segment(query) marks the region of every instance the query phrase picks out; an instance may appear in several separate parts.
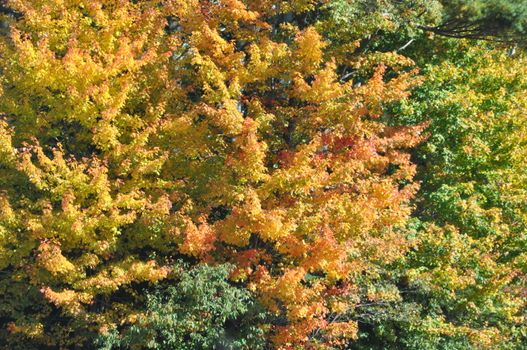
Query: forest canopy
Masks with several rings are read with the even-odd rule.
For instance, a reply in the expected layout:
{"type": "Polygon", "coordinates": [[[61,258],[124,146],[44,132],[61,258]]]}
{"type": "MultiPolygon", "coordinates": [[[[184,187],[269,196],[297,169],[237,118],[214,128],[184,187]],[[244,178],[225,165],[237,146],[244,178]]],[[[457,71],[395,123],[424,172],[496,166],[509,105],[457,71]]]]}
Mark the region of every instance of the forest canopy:
{"type": "Polygon", "coordinates": [[[76,349],[265,349],[522,350],[527,343],[527,67],[524,50],[527,38],[527,3],[522,0],[97,0],[5,0],[0,7],[0,348],[17,350],[76,349]]]}

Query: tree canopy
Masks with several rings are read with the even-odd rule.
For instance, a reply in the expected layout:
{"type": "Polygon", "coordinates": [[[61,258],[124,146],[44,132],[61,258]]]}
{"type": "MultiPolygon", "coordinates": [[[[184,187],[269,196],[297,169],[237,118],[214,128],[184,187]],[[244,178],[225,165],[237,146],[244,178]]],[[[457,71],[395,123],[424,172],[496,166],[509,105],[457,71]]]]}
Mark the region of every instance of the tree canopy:
{"type": "Polygon", "coordinates": [[[527,135],[527,79],[523,49],[527,9],[523,1],[317,0],[170,0],[164,1],[98,0],[9,0],[3,4],[0,69],[0,345],[10,349],[519,349],[527,342],[527,171],[525,167],[527,135]]]}

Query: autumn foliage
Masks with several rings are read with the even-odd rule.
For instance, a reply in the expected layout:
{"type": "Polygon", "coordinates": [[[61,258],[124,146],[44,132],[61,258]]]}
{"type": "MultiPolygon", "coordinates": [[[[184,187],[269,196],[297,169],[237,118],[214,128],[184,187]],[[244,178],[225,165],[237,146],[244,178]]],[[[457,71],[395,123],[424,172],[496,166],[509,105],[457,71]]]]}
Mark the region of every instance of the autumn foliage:
{"type": "MultiPolygon", "coordinates": [[[[266,316],[253,319],[270,349],[344,349],[359,340],[363,309],[369,305],[383,305],[402,301],[401,280],[428,281],[433,285],[441,273],[458,273],[457,289],[466,287],[474,278],[456,270],[463,263],[444,257],[428,273],[419,267],[423,248],[452,244],[451,251],[463,254],[464,243],[477,251],[476,262],[494,270],[495,252],[464,240],[457,229],[439,222],[416,233],[408,228],[419,186],[410,152],[429,137],[430,118],[405,119],[412,94],[425,80],[413,60],[397,54],[373,56],[360,53],[360,40],[342,49],[328,31],[335,24],[324,1],[247,1],[9,0],[8,31],[1,36],[0,161],[0,279],[2,339],[13,348],[89,348],[93,338],[139,324],[150,325],[142,308],[146,292],[156,286],[170,285],[181,278],[180,266],[229,266],[228,283],[242,290],[231,295],[251,295],[266,316]],[[290,20],[325,9],[319,20],[290,20]],[[345,67],[355,67],[357,75],[350,80],[345,67]]],[[[494,285],[505,286],[520,276],[520,267],[492,278],[494,285]]],[[[247,308],[236,308],[238,318],[247,308]]]]}

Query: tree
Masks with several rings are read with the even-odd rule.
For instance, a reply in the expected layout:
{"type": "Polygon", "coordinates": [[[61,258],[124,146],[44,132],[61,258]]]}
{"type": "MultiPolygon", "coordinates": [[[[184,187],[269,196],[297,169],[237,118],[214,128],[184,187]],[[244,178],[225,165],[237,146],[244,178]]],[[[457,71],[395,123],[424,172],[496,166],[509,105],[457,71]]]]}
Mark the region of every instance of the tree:
{"type": "Polygon", "coordinates": [[[459,0],[442,0],[441,3],[443,7],[443,19],[439,24],[434,26],[426,25],[419,25],[420,28],[446,37],[486,40],[508,43],[515,43],[525,45],[525,40],[527,33],[527,4],[521,0],[477,0],[473,1],[459,0]]]}
{"type": "Polygon", "coordinates": [[[188,272],[188,266],[180,265],[174,268],[179,270],[178,281],[164,289],[159,288],[146,296],[146,305],[145,310],[134,316],[131,323],[120,330],[110,329],[99,336],[96,342],[99,349],[190,349],[261,349],[264,342],[261,330],[257,328],[261,316],[251,295],[246,289],[232,286],[228,281],[230,266],[207,267],[209,266],[200,266],[188,272]]]}
{"type": "Polygon", "coordinates": [[[419,242],[403,263],[389,269],[403,297],[365,320],[373,325],[365,334],[370,334],[362,343],[355,343],[356,348],[369,349],[372,343],[386,348],[435,349],[522,349],[525,343],[526,291],[525,268],[526,234],[526,174],[524,166],[525,152],[525,97],[526,87],[524,57],[510,58],[505,52],[482,45],[473,46],[463,41],[434,42],[434,48],[422,47],[429,57],[423,58],[425,82],[414,91],[411,100],[397,105],[392,112],[403,125],[430,120],[430,137],[413,151],[413,160],[418,164],[416,178],[422,185],[414,198],[416,207],[407,232],[419,242]]]}
{"type": "Polygon", "coordinates": [[[12,0],[7,3],[18,15],[7,19],[10,34],[1,38],[2,100],[0,191],[0,285],[6,290],[2,322],[8,331],[2,337],[11,346],[63,348],[86,345],[97,330],[111,327],[136,315],[142,288],[174,279],[173,259],[184,259],[193,264],[233,264],[230,280],[250,290],[271,316],[258,325],[275,348],[342,347],[357,336],[357,323],[347,312],[368,299],[380,302],[395,295],[368,290],[373,281],[378,281],[389,264],[401,258],[411,245],[400,232],[410,213],[408,202],[417,188],[411,180],[415,170],[406,151],[422,140],[422,126],[387,127],[380,119],[387,103],[408,99],[410,89],[421,81],[411,70],[387,75],[381,61],[360,86],[340,80],[336,70],[345,63],[343,54],[325,50],[326,39],[314,25],[299,25],[298,18],[314,10],[314,2],[210,1],[140,1],[116,0],[67,2],[56,0],[12,0]],[[29,319],[26,306],[34,307],[29,319]]]}

